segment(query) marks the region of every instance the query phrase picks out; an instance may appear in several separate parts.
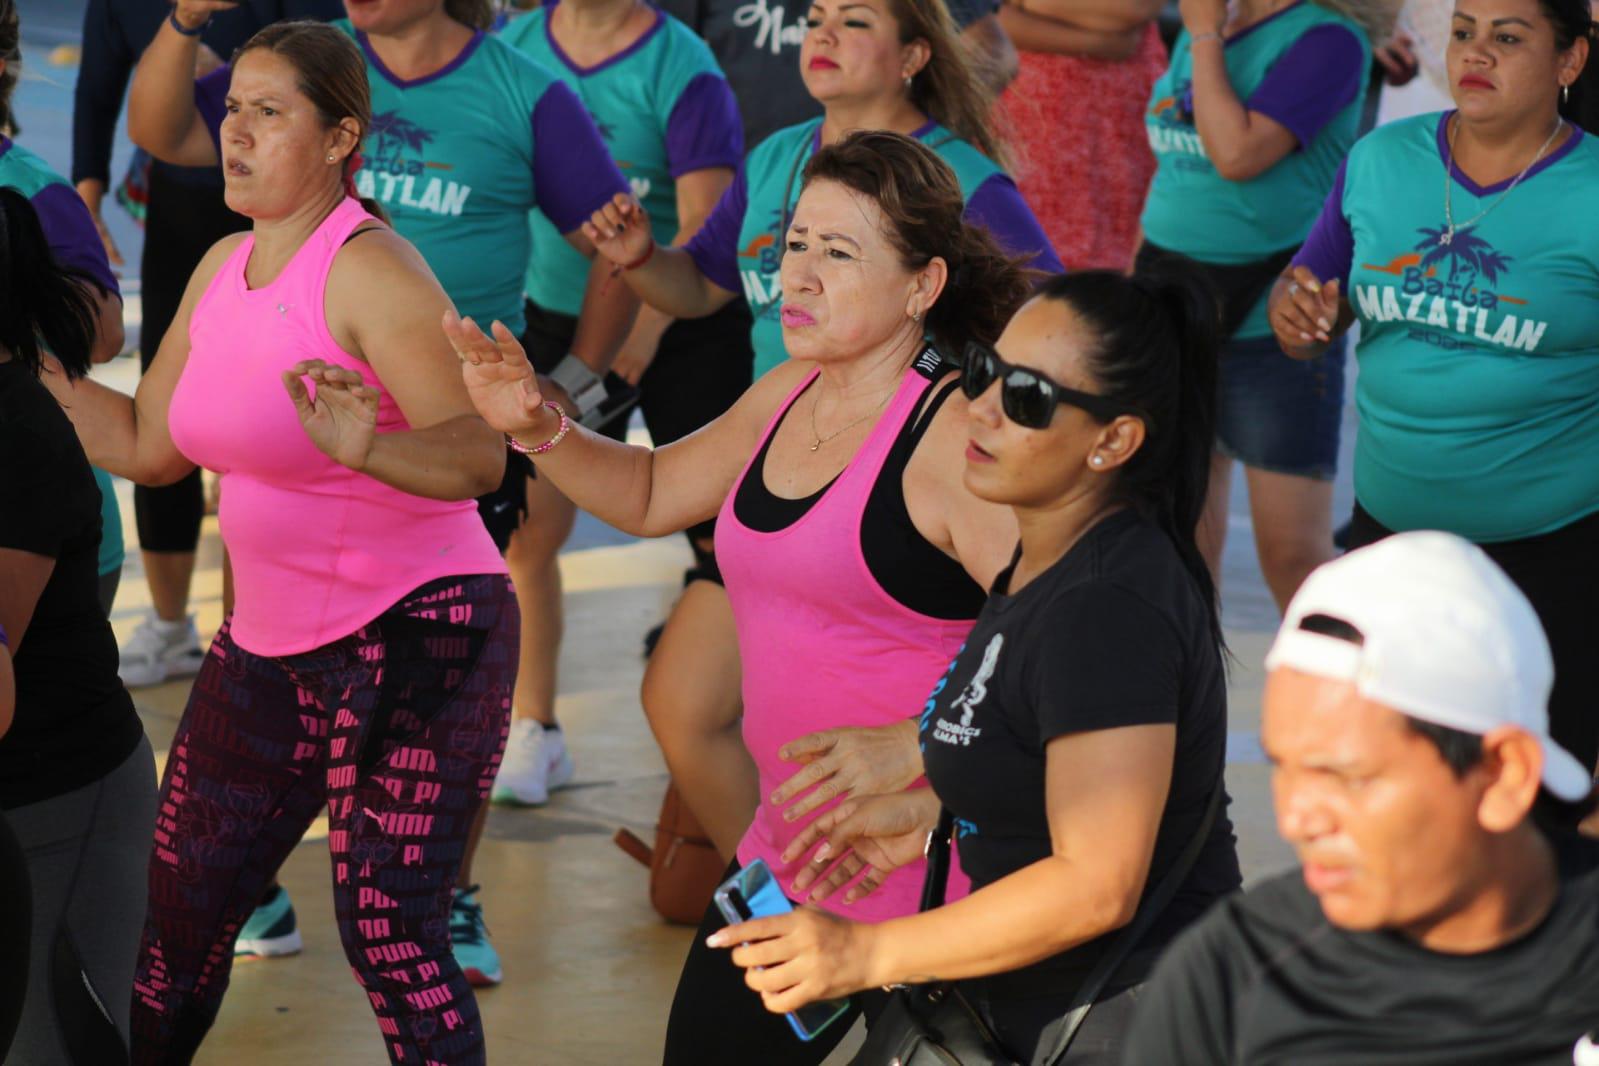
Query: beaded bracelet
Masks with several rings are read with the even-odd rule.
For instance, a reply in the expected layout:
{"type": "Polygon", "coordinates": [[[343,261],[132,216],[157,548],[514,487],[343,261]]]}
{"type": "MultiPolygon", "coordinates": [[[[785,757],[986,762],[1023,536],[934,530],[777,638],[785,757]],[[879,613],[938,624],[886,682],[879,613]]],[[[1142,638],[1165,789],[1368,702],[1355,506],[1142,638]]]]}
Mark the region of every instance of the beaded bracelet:
{"type": "Polygon", "coordinates": [[[559,417],[559,427],[556,433],[548,440],[541,444],[531,448],[523,444],[512,436],[507,435],[508,447],[521,454],[531,456],[541,455],[549,451],[562,441],[571,429],[571,424],[563,408],[552,401],[544,401],[543,406],[555,412],[559,417]]]}
{"type": "Polygon", "coordinates": [[[186,27],[177,19],[176,8],[174,8],[169,16],[169,22],[173,29],[183,36],[190,37],[199,37],[210,23],[210,18],[196,28],[191,29],[186,27]]]}

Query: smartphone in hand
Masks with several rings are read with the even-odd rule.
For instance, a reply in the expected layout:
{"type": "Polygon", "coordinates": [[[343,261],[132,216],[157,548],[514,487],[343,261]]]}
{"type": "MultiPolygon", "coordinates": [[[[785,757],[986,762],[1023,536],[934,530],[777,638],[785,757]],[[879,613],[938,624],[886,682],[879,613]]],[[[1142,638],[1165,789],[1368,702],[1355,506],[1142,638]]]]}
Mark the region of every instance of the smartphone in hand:
{"type": "MultiPolygon", "coordinates": [[[[767,917],[793,911],[793,906],[783,893],[764,860],[757,859],[736,873],[717,889],[714,895],[715,903],[730,925],[761,917],[767,917]]],[[[810,1041],[830,1024],[849,1010],[849,1000],[827,1000],[809,1004],[784,1016],[801,1041],[810,1041]]]]}

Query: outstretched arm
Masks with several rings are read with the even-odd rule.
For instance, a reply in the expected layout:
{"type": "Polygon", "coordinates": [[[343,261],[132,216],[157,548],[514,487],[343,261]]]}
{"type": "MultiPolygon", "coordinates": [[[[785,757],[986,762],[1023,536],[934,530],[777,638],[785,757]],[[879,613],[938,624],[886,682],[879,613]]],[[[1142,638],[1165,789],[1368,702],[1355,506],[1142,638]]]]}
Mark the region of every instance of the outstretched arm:
{"type": "MultiPolygon", "coordinates": [[[[781,400],[808,370],[807,364],[790,363],[763,377],[726,413],[692,435],[657,450],[620,444],[574,424],[561,441],[534,459],[538,470],[579,506],[621,530],[639,536],[664,536],[714,516],[758,443],[762,431],[781,400]]],[[[470,320],[461,320],[451,311],[443,324],[462,362],[466,384],[476,408],[490,425],[532,448],[550,442],[561,429],[561,417],[546,406],[522,346],[500,322],[492,324],[492,339],[470,320]]]]}

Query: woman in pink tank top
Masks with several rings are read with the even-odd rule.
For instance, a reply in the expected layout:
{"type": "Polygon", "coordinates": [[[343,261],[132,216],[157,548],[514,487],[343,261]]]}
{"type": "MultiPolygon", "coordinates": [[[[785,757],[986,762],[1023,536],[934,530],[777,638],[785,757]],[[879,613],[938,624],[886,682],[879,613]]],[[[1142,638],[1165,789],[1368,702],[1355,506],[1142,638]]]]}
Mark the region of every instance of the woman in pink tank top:
{"type": "Polygon", "coordinates": [[[236,57],[221,138],[227,205],[255,222],[251,233],[223,239],[202,260],[159,352],[132,399],[93,383],[58,384],[87,453],[102,467],[141,484],[166,484],[200,464],[223,475],[221,525],[235,571],[236,606],[211,647],[170,750],[150,866],[150,906],[135,981],[132,1060],[142,1063],[188,1062],[217,1013],[239,929],[313,817],[327,811],[339,934],[395,1062],[482,1063],[484,1039],[472,991],[451,953],[447,917],[463,843],[502,752],[518,642],[518,615],[499,555],[472,501],[499,483],[505,458],[500,436],[475,413],[437,323],[450,303],[417,253],[350,195],[357,148],[372,118],[363,57],[344,33],[317,23],[279,23],[255,36],[236,57]]]}
{"type": "MultiPolygon", "coordinates": [[[[787,742],[827,727],[902,725],[907,758],[885,760],[882,787],[909,787],[920,772],[914,737],[916,715],[969,629],[987,583],[1007,560],[1017,534],[1005,509],[978,501],[960,483],[965,407],[937,352],[996,335],[1028,286],[985,231],[965,225],[956,177],[936,155],[912,139],[886,132],[860,132],[819,152],[808,165],[782,265],[784,341],[794,358],[762,378],[728,413],[698,433],[656,451],[622,445],[570,425],[558,408],[543,403],[521,346],[500,326],[492,337],[452,319],[448,324],[479,412],[536,452],[540,472],[589,511],[628,532],[659,537],[717,515],[717,549],[734,612],[744,670],[744,737],[760,772],[763,803],[738,849],[738,865],[764,859],[787,890],[813,855],[784,855],[796,832],[836,800],[792,820],[769,797],[797,769],[778,755],[787,742]]],[[[810,1044],[799,1043],[781,1018],[767,1014],[724,954],[705,949],[703,936],[723,923],[713,910],[689,954],[669,1022],[665,1062],[819,1063],[848,1027],[840,1022],[810,1044]]],[[[841,913],[871,921],[914,911],[921,872],[911,865],[859,903],[828,902],[841,913]]],[[[628,224],[607,207],[585,231],[602,251],[628,224]]]]}

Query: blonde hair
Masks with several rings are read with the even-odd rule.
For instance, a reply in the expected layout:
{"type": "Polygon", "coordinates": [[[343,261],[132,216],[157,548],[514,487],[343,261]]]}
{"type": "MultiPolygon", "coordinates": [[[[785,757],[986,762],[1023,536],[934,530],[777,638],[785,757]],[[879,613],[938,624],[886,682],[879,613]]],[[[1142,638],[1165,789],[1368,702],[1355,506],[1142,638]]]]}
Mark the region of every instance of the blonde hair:
{"type": "Polygon", "coordinates": [[[1008,166],[1006,146],[992,119],[994,96],[977,73],[975,59],[950,14],[944,0],[890,0],[890,11],[899,24],[902,45],[920,39],[926,42],[931,52],[927,63],[913,76],[910,89],[911,102],[929,116],[1002,166],[1008,166]]]}
{"type": "Polygon", "coordinates": [[[1317,5],[1348,18],[1362,29],[1373,46],[1379,47],[1385,44],[1393,34],[1399,17],[1400,3],[1396,0],[1311,0],[1317,5]]]}

